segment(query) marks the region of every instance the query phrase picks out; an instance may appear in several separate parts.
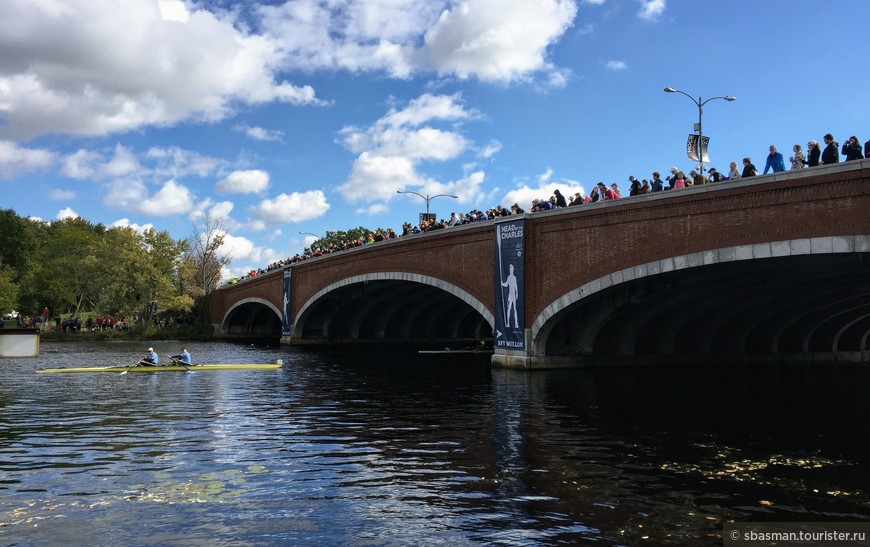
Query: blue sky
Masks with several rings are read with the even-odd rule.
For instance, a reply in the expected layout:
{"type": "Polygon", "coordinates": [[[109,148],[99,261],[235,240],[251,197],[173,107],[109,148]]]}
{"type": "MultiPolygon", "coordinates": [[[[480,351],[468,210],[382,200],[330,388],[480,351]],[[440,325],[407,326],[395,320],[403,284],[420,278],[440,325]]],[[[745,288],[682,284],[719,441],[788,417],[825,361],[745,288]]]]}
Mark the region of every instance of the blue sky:
{"type": "Polygon", "coordinates": [[[361,226],[399,229],[426,208],[423,199],[396,190],[459,196],[433,199],[430,208],[440,216],[518,202],[526,209],[534,197],[588,191],[598,180],[626,187],[628,175],[647,178],[653,170],[691,169],[684,147],[699,110],[688,97],[662,92],[669,85],[695,97],[736,96],[736,102],[713,101],[705,107],[703,120],[712,166],[727,170],[727,164],[749,155],[761,168],[771,143],[787,156],[793,146],[832,132],[840,143],[849,135],[870,140],[867,106],[870,2],[636,0],[294,0],[193,2],[176,0],[4,0],[0,8],[0,207],[47,221],[77,215],[92,222],[164,230],[181,240],[204,213],[223,220],[234,275],[298,253],[319,233],[361,226]]]}

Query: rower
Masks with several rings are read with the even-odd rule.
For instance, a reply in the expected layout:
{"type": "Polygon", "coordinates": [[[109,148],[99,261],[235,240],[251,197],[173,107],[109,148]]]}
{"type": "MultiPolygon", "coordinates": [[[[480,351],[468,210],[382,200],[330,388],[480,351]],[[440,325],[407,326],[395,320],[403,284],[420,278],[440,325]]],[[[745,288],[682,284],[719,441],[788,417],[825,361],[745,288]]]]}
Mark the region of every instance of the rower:
{"type": "Polygon", "coordinates": [[[156,365],[158,364],[158,354],[154,351],[153,347],[148,347],[148,353],[144,359],[143,358],[141,362],[145,364],[156,365]]]}
{"type": "Polygon", "coordinates": [[[190,354],[186,348],[182,346],[180,355],[174,355],[169,357],[174,361],[178,361],[183,362],[187,364],[191,364],[192,363],[190,354]]]}

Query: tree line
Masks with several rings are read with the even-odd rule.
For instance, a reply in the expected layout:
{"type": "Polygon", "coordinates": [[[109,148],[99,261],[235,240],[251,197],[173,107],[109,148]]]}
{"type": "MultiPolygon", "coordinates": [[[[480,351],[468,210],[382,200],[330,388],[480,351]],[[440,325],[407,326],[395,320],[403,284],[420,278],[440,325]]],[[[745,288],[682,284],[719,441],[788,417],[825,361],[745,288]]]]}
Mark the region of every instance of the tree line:
{"type": "Polygon", "coordinates": [[[192,225],[192,234],[185,240],[174,240],[168,232],[151,229],[141,233],[129,227],[107,227],[78,217],[48,222],[19,216],[13,209],[0,210],[0,314],[5,315],[15,310],[24,315],[40,314],[46,306],[53,316],[89,312],[133,319],[140,325],[147,325],[157,313],[192,318],[201,323],[209,323],[208,296],[217,286],[224,268],[230,264],[230,259],[220,249],[225,232],[222,223],[207,216],[192,225]]]}

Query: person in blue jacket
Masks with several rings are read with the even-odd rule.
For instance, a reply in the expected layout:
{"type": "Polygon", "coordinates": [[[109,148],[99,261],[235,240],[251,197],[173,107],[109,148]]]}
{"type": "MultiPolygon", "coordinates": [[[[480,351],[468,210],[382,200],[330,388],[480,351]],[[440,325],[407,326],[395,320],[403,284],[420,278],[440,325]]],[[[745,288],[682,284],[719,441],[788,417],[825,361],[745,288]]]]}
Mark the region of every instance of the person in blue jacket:
{"type": "Polygon", "coordinates": [[[141,359],[143,363],[157,365],[158,363],[158,355],[153,348],[149,347],[148,349],[148,353],[145,358],[141,359]]]}
{"type": "Polygon", "coordinates": [[[191,364],[191,355],[185,347],[181,347],[181,354],[170,356],[175,361],[179,361],[183,362],[187,364],[191,364]]]}
{"type": "Polygon", "coordinates": [[[783,172],[785,168],[783,155],[777,151],[776,146],[772,145],[769,147],[770,153],[768,156],[763,174],[766,174],[772,169],[774,173],[779,172],[783,172]]]}

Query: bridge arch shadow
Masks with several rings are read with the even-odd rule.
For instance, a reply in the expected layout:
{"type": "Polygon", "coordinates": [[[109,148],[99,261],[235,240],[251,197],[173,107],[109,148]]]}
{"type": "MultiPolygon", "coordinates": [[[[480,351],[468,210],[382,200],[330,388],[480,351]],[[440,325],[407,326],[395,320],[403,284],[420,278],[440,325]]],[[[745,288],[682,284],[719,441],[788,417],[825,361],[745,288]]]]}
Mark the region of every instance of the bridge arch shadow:
{"type": "Polygon", "coordinates": [[[666,361],[668,357],[723,356],[727,359],[832,359],[855,357],[859,361],[870,345],[870,235],[778,241],[774,243],[731,247],[665,259],[629,268],[592,281],[565,294],[544,309],[530,327],[530,357],[543,356],[604,365],[630,356],[636,362],[648,355],[650,363],[666,361]]]}
{"type": "Polygon", "coordinates": [[[252,297],[240,300],[227,310],[221,322],[221,331],[227,338],[280,338],[282,327],[281,312],[271,301],[261,298],[252,297]]]}
{"type": "Polygon", "coordinates": [[[383,342],[447,342],[454,344],[492,338],[493,314],[480,300],[456,286],[434,277],[404,272],[382,272],[348,277],[323,288],[302,305],[294,320],[292,337],[295,342],[321,343],[374,341],[383,342]]]}

